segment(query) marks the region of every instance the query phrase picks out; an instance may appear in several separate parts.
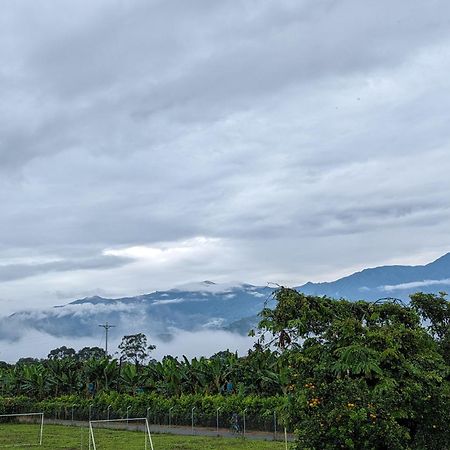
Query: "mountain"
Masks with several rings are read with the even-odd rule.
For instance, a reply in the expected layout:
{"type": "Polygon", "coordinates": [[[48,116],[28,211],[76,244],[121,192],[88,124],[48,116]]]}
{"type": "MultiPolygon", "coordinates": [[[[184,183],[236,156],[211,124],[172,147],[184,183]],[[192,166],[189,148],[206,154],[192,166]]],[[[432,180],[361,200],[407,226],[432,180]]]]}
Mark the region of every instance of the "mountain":
{"type": "MultiPolygon", "coordinates": [[[[139,296],[110,299],[97,296],[80,299],[64,305],[42,310],[21,311],[0,320],[0,339],[19,339],[26,330],[35,330],[58,337],[81,338],[99,336],[98,325],[106,321],[117,326],[115,330],[116,336],[140,332],[148,334],[153,338],[169,342],[177,331],[223,330],[245,334],[257,324],[257,315],[265,305],[274,306],[273,289],[249,284],[219,284],[209,281],[205,281],[165,291],[158,291],[139,296]]],[[[450,289],[450,252],[435,261],[422,266],[385,266],[367,269],[332,282],[316,283],[307,283],[296,288],[301,292],[312,295],[325,295],[338,298],[375,300],[384,297],[394,297],[406,300],[411,293],[419,291],[428,292],[438,292],[450,289]]]]}
{"type": "Polygon", "coordinates": [[[180,288],[155,292],[139,296],[110,299],[97,296],[80,299],[64,305],[40,311],[33,310],[18,312],[0,322],[0,338],[4,337],[5,333],[21,329],[34,329],[55,336],[65,336],[80,337],[98,335],[98,325],[106,321],[117,326],[122,334],[129,333],[146,332],[159,339],[170,340],[172,334],[179,330],[194,331],[207,329],[226,330],[245,334],[256,322],[256,317],[263,307],[265,302],[271,300],[272,289],[245,284],[234,285],[220,284],[205,280],[205,282],[181,286],[180,288]]]}
{"type": "Polygon", "coordinates": [[[366,269],[332,282],[316,283],[307,283],[296,288],[301,292],[311,295],[325,295],[330,297],[354,300],[362,299],[373,300],[384,297],[393,297],[408,300],[409,294],[419,291],[431,293],[450,290],[450,252],[435,261],[425,265],[411,266],[394,265],[366,269]]]}

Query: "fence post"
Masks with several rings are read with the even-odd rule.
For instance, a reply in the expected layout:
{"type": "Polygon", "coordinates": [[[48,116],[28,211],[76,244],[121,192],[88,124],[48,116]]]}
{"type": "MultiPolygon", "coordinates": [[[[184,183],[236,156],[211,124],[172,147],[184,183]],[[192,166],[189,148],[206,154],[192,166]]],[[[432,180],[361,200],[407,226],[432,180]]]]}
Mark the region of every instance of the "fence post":
{"type": "Polygon", "coordinates": [[[126,412],[126,419],[128,425],[129,416],[129,412],[131,408],[131,405],[127,407],[126,412]]]}
{"type": "Polygon", "coordinates": [[[246,415],[247,409],[246,407],[243,411],[243,436],[245,439],[246,431],[246,415]]]}
{"type": "Polygon", "coordinates": [[[171,426],[172,421],[172,417],[171,413],[174,407],[173,406],[169,408],[169,412],[168,423],[169,429],[171,426]]]}
{"type": "Polygon", "coordinates": [[[74,407],[77,405],[73,404],[71,408],[71,422],[74,422],[74,407]]]}
{"type": "Polygon", "coordinates": [[[276,412],[275,410],[273,414],[274,422],[274,439],[276,442],[277,438],[277,419],[276,412]]]}
{"type": "Polygon", "coordinates": [[[93,404],[90,404],[89,407],[89,421],[91,421],[92,415],[92,410],[93,404]]]}
{"type": "Polygon", "coordinates": [[[191,411],[191,423],[192,431],[192,435],[194,435],[194,410],[197,408],[194,406],[191,411]]]}
{"type": "Polygon", "coordinates": [[[110,410],[112,406],[110,403],[107,408],[107,420],[110,420],[110,410]]]}
{"type": "Polygon", "coordinates": [[[151,408],[152,407],[147,407],[146,411],[147,417],[146,415],[147,419],[148,421],[150,417],[149,412],[151,408]]]}
{"type": "Polygon", "coordinates": [[[216,428],[217,436],[219,436],[219,412],[221,409],[221,407],[218,407],[216,411],[216,428]]]}

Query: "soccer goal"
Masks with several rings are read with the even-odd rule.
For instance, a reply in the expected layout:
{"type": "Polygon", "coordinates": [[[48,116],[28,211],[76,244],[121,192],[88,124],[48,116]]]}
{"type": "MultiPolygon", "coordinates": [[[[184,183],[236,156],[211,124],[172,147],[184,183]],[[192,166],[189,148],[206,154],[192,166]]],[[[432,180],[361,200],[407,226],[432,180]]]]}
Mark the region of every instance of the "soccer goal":
{"type": "Polygon", "coordinates": [[[149,424],[147,418],[129,418],[125,419],[93,420],[89,421],[89,450],[102,450],[110,447],[112,442],[118,443],[123,440],[124,449],[126,444],[127,450],[154,450],[149,424]]]}
{"type": "Polygon", "coordinates": [[[42,446],[44,423],[44,413],[38,413],[4,414],[0,415],[0,448],[22,447],[42,446]]]}

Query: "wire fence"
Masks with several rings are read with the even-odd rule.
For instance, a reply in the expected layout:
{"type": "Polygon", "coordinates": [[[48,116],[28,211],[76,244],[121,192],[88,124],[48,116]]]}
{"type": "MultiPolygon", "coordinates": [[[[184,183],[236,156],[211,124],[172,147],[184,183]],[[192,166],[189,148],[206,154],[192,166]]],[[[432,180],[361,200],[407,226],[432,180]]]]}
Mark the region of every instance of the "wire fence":
{"type": "Polygon", "coordinates": [[[194,407],[188,413],[184,412],[177,412],[175,408],[171,410],[162,411],[149,408],[137,408],[133,407],[116,410],[111,407],[97,407],[93,405],[92,407],[65,407],[55,408],[50,415],[56,419],[65,420],[95,420],[124,419],[134,417],[146,417],[150,424],[170,427],[173,426],[189,426],[211,428],[231,428],[235,425],[239,431],[254,431],[275,432],[284,426],[277,416],[275,411],[269,415],[263,415],[241,411],[236,411],[231,414],[219,410],[213,413],[210,411],[202,411],[199,407],[194,407]]]}
{"type": "MultiPolygon", "coordinates": [[[[94,420],[130,419],[136,417],[142,417],[147,418],[149,424],[155,427],[170,428],[182,427],[191,429],[194,435],[196,429],[203,428],[213,431],[226,430],[230,432],[243,435],[255,432],[270,433],[281,439],[285,428],[289,434],[293,432],[283,422],[276,411],[260,413],[250,412],[246,410],[237,410],[232,412],[222,411],[220,407],[214,411],[204,411],[197,405],[187,409],[185,403],[179,408],[175,406],[165,410],[159,408],[128,406],[117,409],[110,405],[106,406],[73,404],[71,405],[56,405],[49,408],[45,411],[46,419],[67,422],[86,422],[94,420]]],[[[28,412],[19,410],[10,412],[15,413],[28,412]]]]}

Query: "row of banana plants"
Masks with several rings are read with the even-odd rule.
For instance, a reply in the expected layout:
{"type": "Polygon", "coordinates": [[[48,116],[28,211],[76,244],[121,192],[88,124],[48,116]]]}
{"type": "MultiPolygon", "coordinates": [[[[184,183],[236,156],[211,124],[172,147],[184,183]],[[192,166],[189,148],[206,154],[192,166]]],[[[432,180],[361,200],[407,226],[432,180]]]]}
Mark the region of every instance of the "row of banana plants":
{"type": "Polygon", "coordinates": [[[19,396],[23,395],[40,400],[67,395],[76,395],[82,397],[91,398],[101,393],[113,391],[122,394],[154,393],[163,396],[177,397],[190,394],[214,395],[226,392],[244,395],[274,396],[282,394],[285,386],[284,367],[276,352],[259,350],[250,352],[246,357],[239,357],[235,354],[228,352],[209,358],[180,359],[169,356],[158,362],[154,361],[141,366],[111,358],[90,359],[83,361],[72,358],[50,359],[33,363],[21,364],[0,368],[0,396],[19,396]]]}

